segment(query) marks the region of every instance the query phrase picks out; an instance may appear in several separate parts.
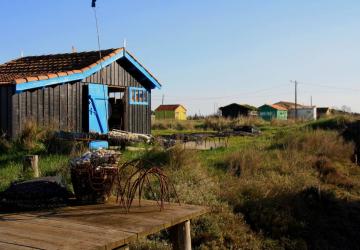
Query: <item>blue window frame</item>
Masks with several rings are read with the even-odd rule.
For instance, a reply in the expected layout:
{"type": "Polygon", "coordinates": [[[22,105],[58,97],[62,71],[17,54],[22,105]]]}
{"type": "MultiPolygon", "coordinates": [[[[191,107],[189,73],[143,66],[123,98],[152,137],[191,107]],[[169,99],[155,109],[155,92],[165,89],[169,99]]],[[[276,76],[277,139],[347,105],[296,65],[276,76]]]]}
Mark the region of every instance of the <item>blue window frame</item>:
{"type": "Polygon", "coordinates": [[[129,87],[129,104],[134,105],[148,105],[149,101],[149,97],[148,92],[145,88],[137,87],[129,87]]]}

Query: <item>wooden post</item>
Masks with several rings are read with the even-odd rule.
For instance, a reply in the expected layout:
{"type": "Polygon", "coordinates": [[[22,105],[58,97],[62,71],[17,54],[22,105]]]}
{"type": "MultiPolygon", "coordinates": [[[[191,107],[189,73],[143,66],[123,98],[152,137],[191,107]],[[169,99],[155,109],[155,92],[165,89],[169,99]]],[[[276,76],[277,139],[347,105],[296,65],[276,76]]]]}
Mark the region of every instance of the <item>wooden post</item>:
{"type": "Polygon", "coordinates": [[[191,220],[188,220],[180,224],[174,226],[170,229],[170,233],[172,244],[173,250],[190,250],[192,249],[191,242],[190,222],[190,221],[191,220]]]}
{"type": "Polygon", "coordinates": [[[33,177],[39,177],[40,175],[38,165],[38,155],[29,155],[24,157],[23,168],[23,172],[27,172],[31,171],[33,173],[33,177]]]}

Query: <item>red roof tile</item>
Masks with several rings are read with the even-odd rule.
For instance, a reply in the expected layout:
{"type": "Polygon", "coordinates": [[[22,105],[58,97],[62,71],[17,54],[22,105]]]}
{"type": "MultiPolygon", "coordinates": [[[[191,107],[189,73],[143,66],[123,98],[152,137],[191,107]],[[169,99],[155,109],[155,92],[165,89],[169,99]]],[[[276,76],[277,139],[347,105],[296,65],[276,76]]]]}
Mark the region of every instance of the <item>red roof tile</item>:
{"type": "MultiPolygon", "coordinates": [[[[295,109],[295,103],[291,102],[281,101],[273,104],[279,106],[280,106],[288,110],[291,109],[295,109]]],[[[300,104],[298,104],[296,105],[298,109],[307,108],[312,108],[314,107],[302,105],[300,104]]]]}
{"type": "Polygon", "coordinates": [[[268,106],[275,108],[274,109],[280,110],[287,111],[287,109],[279,105],[273,104],[268,106]]]}
{"type": "Polygon", "coordinates": [[[170,105],[160,105],[158,108],[157,107],[155,111],[172,111],[176,110],[179,106],[183,106],[179,104],[172,104],[170,105]]]}
{"type": "MultiPolygon", "coordinates": [[[[100,63],[98,51],[92,51],[88,52],[71,53],[24,57],[10,61],[4,64],[0,65],[0,84],[19,84],[28,81],[43,79],[46,77],[51,78],[59,76],[64,76],[75,73],[82,72],[84,68],[89,69],[100,63]]],[[[109,49],[101,51],[102,58],[101,60],[109,58],[122,50],[122,49],[109,49]]]]}

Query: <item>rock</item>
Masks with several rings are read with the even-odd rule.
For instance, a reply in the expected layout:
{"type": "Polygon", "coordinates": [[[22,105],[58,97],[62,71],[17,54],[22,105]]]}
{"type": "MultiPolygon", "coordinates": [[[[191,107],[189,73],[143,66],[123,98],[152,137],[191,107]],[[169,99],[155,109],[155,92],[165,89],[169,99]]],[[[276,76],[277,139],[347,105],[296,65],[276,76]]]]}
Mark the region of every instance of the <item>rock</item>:
{"type": "Polygon", "coordinates": [[[10,187],[0,194],[0,204],[5,207],[16,209],[37,209],[55,207],[64,206],[68,203],[68,199],[72,196],[70,192],[61,183],[59,177],[43,177],[21,182],[12,183],[10,187]]]}

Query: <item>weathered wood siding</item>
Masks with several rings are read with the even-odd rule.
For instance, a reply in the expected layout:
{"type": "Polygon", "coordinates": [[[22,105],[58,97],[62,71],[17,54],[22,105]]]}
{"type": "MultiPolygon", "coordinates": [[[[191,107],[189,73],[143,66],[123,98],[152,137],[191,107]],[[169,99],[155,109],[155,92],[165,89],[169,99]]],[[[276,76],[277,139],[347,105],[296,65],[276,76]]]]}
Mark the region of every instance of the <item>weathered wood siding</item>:
{"type": "Polygon", "coordinates": [[[148,86],[144,86],[127,71],[118,63],[114,62],[105,68],[101,71],[95,73],[89,77],[84,79],[83,82],[90,83],[99,83],[106,84],[110,86],[117,86],[126,88],[125,95],[126,100],[125,115],[125,130],[132,132],[138,133],[151,134],[151,91],[148,86]],[[149,101],[149,105],[129,105],[129,96],[128,87],[145,87],[148,91],[149,101]]]}
{"type": "MultiPolygon", "coordinates": [[[[129,99],[128,87],[145,87],[120,65],[116,61],[99,72],[97,72],[81,81],[62,84],[48,87],[25,91],[20,93],[8,94],[9,89],[0,88],[1,105],[0,110],[0,116],[1,120],[0,125],[0,130],[8,131],[13,138],[23,129],[25,121],[30,120],[34,121],[40,126],[50,126],[56,129],[65,131],[80,132],[86,131],[86,123],[85,119],[87,112],[86,105],[86,101],[83,97],[84,86],[90,83],[102,83],[111,86],[125,87],[125,96],[126,100],[125,115],[125,130],[132,132],[149,134],[151,131],[151,97],[148,105],[129,105],[129,99]]],[[[151,96],[151,92],[148,87],[149,97],[151,96]]]]}
{"type": "Polygon", "coordinates": [[[77,82],[70,83],[43,88],[25,91],[21,93],[17,93],[12,96],[12,136],[15,136],[23,129],[25,121],[31,121],[35,122],[40,126],[45,126],[66,131],[82,132],[82,87],[85,83],[77,82]]]}
{"type": "Polygon", "coordinates": [[[12,117],[11,107],[13,87],[9,85],[4,85],[0,86],[0,136],[4,134],[6,134],[11,137],[10,130],[11,132],[11,115],[12,117]]]}
{"type": "Polygon", "coordinates": [[[142,86],[135,78],[122,67],[119,63],[115,62],[114,62],[101,70],[84,79],[83,82],[98,83],[104,83],[108,85],[117,86],[122,86],[126,87],[133,86],[142,86]]]}
{"type": "Polygon", "coordinates": [[[129,105],[128,103],[129,94],[127,90],[126,92],[126,98],[127,102],[126,109],[126,123],[127,127],[125,129],[128,131],[136,133],[150,134],[151,132],[151,92],[148,92],[149,100],[149,101],[148,105],[129,105]]]}

